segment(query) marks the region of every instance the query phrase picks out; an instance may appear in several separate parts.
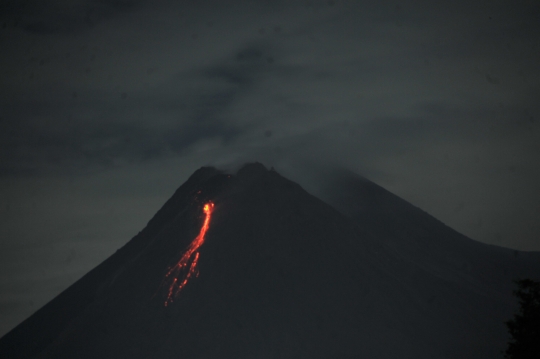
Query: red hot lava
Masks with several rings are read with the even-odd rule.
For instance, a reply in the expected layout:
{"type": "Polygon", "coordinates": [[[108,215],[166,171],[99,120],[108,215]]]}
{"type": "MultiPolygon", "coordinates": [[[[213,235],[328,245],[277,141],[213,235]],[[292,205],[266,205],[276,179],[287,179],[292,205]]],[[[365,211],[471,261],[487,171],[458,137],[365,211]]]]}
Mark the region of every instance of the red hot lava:
{"type": "Polygon", "coordinates": [[[214,202],[209,202],[204,205],[203,210],[205,214],[205,220],[198,235],[190,244],[187,248],[178,262],[174,266],[170,268],[166,275],[165,281],[170,281],[168,292],[164,305],[168,306],[178,294],[186,285],[188,281],[193,275],[198,276],[197,264],[199,257],[199,248],[204,242],[206,233],[209,227],[209,225],[214,206],[214,202]]]}

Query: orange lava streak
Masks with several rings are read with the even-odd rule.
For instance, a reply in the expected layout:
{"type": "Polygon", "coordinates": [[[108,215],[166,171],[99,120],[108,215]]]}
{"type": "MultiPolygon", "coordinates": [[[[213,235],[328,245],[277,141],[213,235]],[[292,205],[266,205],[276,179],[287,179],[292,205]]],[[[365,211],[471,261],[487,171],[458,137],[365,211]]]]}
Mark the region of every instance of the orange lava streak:
{"type": "Polygon", "coordinates": [[[209,225],[214,206],[214,202],[209,202],[204,205],[203,210],[205,214],[205,220],[198,235],[190,244],[178,262],[174,266],[170,268],[166,275],[166,278],[173,278],[169,286],[167,298],[165,302],[165,306],[173,302],[174,297],[185,287],[188,281],[193,275],[198,276],[197,265],[199,257],[199,248],[204,242],[206,233],[209,227],[209,225]]]}

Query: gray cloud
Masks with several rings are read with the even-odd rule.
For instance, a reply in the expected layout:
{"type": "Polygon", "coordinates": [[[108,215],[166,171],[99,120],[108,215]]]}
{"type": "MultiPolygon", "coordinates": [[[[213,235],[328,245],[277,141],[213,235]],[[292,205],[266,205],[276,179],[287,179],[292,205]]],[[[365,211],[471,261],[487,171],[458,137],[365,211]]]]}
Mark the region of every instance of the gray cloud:
{"type": "Polygon", "coordinates": [[[120,16],[125,13],[134,11],[141,2],[133,0],[87,0],[65,1],[61,0],[45,1],[26,0],[24,1],[14,1],[8,0],[3,2],[0,20],[12,27],[19,27],[33,34],[42,35],[73,34],[91,28],[104,21],[120,16]]]}
{"type": "Polygon", "coordinates": [[[152,91],[119,92],[79,90],[71,93],[64,88],[44,89],[26,94],[27,100],[9,99],[3,103],[5,109],[2,127],[3,144],[0,154],[0,172],[4,175],[83,169],[87,166],[110,167],[118,164],[147,160],[184,153],[186,149],[200,141],[218,138],[225,146],[245,130],[231,120],[228,111],[245,93],[255,90],[260,78],[272,66],[268,61],[270,50],[257,45],[248,45],[232,53],[229,57],[219,63],[196,70],[195,75],[178,74],[152,91]],[[197,84],[202,80],[204,85],[197,84]]]}

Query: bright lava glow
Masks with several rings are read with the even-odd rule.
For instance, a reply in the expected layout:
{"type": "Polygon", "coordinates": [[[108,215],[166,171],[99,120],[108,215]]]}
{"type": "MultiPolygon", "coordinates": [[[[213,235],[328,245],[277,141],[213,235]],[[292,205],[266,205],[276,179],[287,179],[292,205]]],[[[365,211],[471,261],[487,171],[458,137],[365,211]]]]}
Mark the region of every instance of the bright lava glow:
{"type": "Polygon", "coordinates": [[[168,306],[186,285],[191,277],[198,276],[197,264],[199,257],[199,249],[204,242],[206,233],[208,229],[214,207],[214,202],[209,202],[204,205],[203,210],[205,217],[204,222],[198,235],[190,244],[187,248],[178,262],[174,266],[170,268],[165,277],[165,280],[168,284],[168,293],[164,305],[168,306]]]}

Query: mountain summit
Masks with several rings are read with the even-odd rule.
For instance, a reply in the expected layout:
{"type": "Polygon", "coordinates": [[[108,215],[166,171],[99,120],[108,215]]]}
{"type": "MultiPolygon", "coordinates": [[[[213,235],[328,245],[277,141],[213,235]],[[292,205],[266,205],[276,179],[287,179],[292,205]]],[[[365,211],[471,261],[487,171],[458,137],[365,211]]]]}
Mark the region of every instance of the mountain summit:
{"type": "Polygon", "coordinates": [[[110,257],[10,332],[0,339],[0,359],[39,358],[159,358],[497,358],[508,340],[504,321],[510,318],[516,306],[511,295],[513,278],[540,276],[540,254],[519,252],[478,243],[454,231],[424,212],[365,179],[351,174],[340,174],[320,200],[274,171],[256,163],[246,165],[233,176],[208,167],[200,168],[177,190],[140,233],[110,257]]]}

